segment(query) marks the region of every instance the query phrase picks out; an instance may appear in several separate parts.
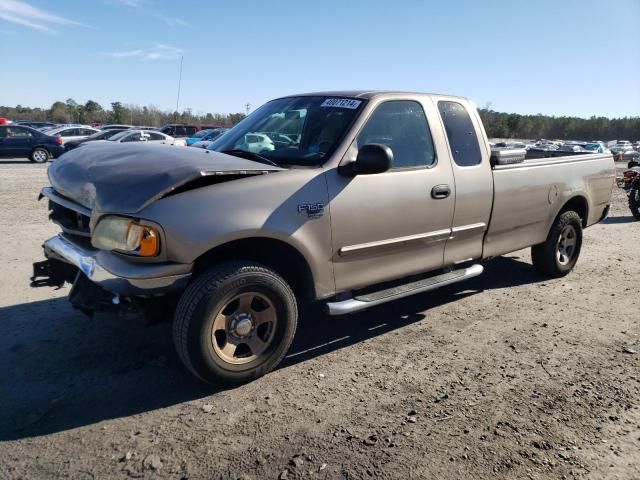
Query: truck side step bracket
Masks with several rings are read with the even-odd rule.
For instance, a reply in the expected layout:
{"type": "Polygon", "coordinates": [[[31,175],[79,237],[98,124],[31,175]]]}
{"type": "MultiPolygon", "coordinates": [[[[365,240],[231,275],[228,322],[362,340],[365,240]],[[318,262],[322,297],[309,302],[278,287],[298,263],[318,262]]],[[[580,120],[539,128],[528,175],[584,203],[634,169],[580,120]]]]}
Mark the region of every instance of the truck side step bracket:
{"type": "Polygon", "coordinates": [[[434,290],[455,283],[478,276],[483,272],[484,268],[480,264],[475,264],[467,268],[456,270],[398,286],[359,296],[341,301],[327,303],[328,310],[329,314],[333,316],[354,313],[381,304],[416,294],[434,290]]]}

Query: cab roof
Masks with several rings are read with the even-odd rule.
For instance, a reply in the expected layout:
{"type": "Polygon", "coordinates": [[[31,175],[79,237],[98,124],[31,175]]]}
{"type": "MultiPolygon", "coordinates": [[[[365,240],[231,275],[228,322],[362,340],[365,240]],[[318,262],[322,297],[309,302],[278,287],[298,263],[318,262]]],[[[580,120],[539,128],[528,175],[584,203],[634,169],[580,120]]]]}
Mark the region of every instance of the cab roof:
{"type": "Polygon", "coordinates": [[[292,95],[288,95],[281,98],[305,96],[317,96],[336,97],[359,98],[369,100],[375,97],[385,95],[418,95],[443,96],[462,99],[463,100],[469,100],[465,97],[452,95],[432,93],[404,91],[380,90],[339,90],[337,91],[327,91],[304,93],[292,95]]]}

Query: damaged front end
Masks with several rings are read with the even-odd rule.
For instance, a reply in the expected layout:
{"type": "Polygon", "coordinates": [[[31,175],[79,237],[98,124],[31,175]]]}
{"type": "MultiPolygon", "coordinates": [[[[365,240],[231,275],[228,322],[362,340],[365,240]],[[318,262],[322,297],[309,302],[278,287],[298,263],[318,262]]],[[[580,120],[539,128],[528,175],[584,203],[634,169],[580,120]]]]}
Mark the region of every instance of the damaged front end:
{"type": "Polygon", "coordinates": [[[74,307],[88,314],[105,311],[127,313],[134,311],[153,312],[152,316],[165,314],[191,279],[193,264],[172,261],[168,256],[162,226],[152,221],[140,218],[140,212],[158,200],[192,190],[284,170],[278,167],[215,152],[162,146],[106,145],[97,144],[70,151],[50,166],[48,173],[51,186],[43,188],[40,198],[46,197],[49,201],[50,220],[59,226],[63,232],[43,242],[45,261],[35,263],[31,285],[60,287],[66,283],[73,284],[69,298],[74,307]],[[130,245],[130,233],[135,230],[140,232],[140,239],[130,245]]]}
{"type": "Polygon", "coordinates": [[[49,199],[50,220],[61,228],[62,233],[45,241],[43,245],[45,260],[33,264],[32,288],[47,286],[60,288],[66,283],[73,284],[68,297],[73,307],[91,316],[96,312],[106,312],[124,314],[143,313],[148,322],[158,314],[157,309],[150,315],[151,305],[162,305],[164,314],[169,303],[163,297],[170,299],[172,291],[179,291],[185,287],[191,275],[191,265],[166,262],[150,263],[136,263],[121,255],[95,248],[91,243],[90,223],[91,213],[88,209],[58,194],[48,186],[41,193],[49,199]]]}

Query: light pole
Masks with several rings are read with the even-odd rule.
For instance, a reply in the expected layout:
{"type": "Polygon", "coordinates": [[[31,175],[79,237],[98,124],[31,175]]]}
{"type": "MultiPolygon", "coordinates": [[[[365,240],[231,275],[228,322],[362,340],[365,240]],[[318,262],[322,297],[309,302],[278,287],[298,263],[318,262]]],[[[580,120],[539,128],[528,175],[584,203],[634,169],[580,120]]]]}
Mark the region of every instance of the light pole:
{"type": "Polygon", "coordinates": [[[181,86],[181,81],[183,62],[183,56],[181,56],[180,66],[179,73],[178,87],[176,105],[175,115],[174,122],[175,120],[176,122],[178,113],[180,96],[181,86]]]}

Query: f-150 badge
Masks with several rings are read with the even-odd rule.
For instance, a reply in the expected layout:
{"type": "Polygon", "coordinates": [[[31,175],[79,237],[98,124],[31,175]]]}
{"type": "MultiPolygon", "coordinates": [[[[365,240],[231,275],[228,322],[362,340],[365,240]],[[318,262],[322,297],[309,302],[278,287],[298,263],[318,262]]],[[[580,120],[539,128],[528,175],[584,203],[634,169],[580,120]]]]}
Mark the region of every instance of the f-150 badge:
{"type": "Polygon", "coordinates": [[[309,218],[317,218],[322,216],[324,212],[324,204],[320,203],[312,203],[306,204],[298,204],[298,212],[301,213],[306,212],[309,218]]]}

